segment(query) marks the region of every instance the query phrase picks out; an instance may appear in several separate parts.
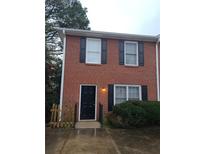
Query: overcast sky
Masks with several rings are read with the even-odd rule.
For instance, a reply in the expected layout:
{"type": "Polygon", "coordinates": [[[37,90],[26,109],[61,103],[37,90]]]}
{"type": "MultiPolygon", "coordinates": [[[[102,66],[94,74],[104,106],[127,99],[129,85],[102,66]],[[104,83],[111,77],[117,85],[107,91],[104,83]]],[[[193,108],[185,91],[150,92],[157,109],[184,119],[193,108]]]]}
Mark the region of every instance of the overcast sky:
{"type": "Polygon", "coordinates": [[[83,6],[83,7],[87,7],[88,11],[87,15],[90,21],[90,24],[91,30],[95,30],[113,32],[129,33],[136,34],[141,34],[156,35],[160,33],[160,0],[80,0],[83,6]]]}

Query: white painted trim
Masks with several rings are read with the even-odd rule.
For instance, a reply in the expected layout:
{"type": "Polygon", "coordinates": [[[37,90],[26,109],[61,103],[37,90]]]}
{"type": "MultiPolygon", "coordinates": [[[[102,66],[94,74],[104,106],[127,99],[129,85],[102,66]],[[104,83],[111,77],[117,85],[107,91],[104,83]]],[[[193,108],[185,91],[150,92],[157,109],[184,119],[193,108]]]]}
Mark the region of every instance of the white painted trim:
{"type": "Polygon", "coordinates": [[[129,89],[128,86],[126,86],[126,101],[128,101],[128,95],[129,97],[128,90],[129,89]]]}
{"type": "Polygon", "coordinates": [[[79,98],[79,102],[78,115],[78,121],[80,121],[80,114],[81,102],[81,85],[80,85],[79,98]]]}
{"type": "Polygon", "coordinates": [[[124,41],[124,65],[129,66],[139,66],[139,63],[138,60],[139,62],[138,57],[138,42],[130,41],[124,41]],[[136,44],[136,64],[126,64],[126,43],[129,43],[136,44]]]}
{"type": "Polygon", "coordinates": [[[85,30],[76,29],[64,28],[60,28],[56,27],[57,31],[61,34],[63,30],[65,30],[67,35],[68,34],[73,36],[77,36],[94,37],[102,38],[119,39],[126,40],[141,41],[156,42],[159,36],[158,34],[157,36],[151,35],[144,35],[128,34],[124,33],[108,32],[101,31],[85,30]]]}
{"type": "Polygon", "coordinates": [[[102,50],[101,43],[102,45],[101,40],[102,39],[92,38],[86,38],[86,50],[85,63],[88,64],[101,64],[101,58],[102,50]],[[99,63],[91,62],[87,62],[87,53],[88,51],[87,46],[88,48],[87,43],[90,39],[90,41],[94,40],[99,42],[100,44],[100,48],[99,46],[100,50],[100,58],[98,59],[100,59],[99,63]]]}
{"type": "Polygon", "coordinates": [[[156,73],[157,87],[157,101],[160,101],[160,92],[159,79],[159,60],[158,55],[159,57],[158,52],[159,52],[158,49],[158,43],[159,43],[157,40],[156,45],[156,73]]]}
{"type": "Polygon", "coordinates": [[[78,120],[81,121],[96,121],[97,119],[97,85],[95,84],[80,84],[80,88],[79,99],[79,105],[78,116],[78,120]],[[95,119],[90,119],[86,120],[85,118],[85,120],[81,120],[80,117],[81,103],[81,92],[82,86],[95,86],[96,90],[95,95],[95,119]]]}
{"type": "Polygon", "coordinates": [[[115,101],[115,90],[117,86],[122,86],[126,87],[126,101],[128,101],[128,87],[139,87],[139,100],[142,100],[142,92],[141,85],[137,85],[127,84],[114,84],[114,93],[113,98],[114,96],[113,100],[114,98],[114,106],[116,104],[115,101]]]}
{"type": "Polygon", "coordinates": [[[63,31],[64,37],[63,42],[64,40],[63,44],[64,42],[63,53],[62,68],[61,79],[61,83],[60,98],[60,111],[61,109],[59,121],[61,121],[62,115],[62,110],[63,98],[64,84],[64,77],[65,63],[66,48],[66,39],[65,30],[63,31]]]}

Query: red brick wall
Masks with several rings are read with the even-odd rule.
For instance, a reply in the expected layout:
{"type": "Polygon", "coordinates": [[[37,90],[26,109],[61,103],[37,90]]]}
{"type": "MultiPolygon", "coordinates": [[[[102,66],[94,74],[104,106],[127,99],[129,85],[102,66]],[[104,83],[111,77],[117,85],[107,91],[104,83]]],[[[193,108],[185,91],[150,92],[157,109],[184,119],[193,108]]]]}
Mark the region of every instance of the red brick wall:
{"type": "Polygon", "coordinates": [[[107,64],[98,65],[94,65],[82,63],[79,62],[80,52],[80,37],[67,36],[67,43],[65,63],[64,82],[64,86],[63,105],[70,103],[79,103],[80,84],[97,84],[97,103],[103,103],[105,113],[108,112],[108,92],[103,93],[99,90],[103,87],[106,87],[107,91],[108,84],[129,84],[148,85],[148,100],[157,100],[156,83],[156,66],[155,59],[156,61],[155,54],[155,43],[144,42],[144,54],[145,58],[143,67],[130,67],[122,65],[119,65],[119,55],[118,40],[110,39],[107,40],[107,56],[107,64]]]}

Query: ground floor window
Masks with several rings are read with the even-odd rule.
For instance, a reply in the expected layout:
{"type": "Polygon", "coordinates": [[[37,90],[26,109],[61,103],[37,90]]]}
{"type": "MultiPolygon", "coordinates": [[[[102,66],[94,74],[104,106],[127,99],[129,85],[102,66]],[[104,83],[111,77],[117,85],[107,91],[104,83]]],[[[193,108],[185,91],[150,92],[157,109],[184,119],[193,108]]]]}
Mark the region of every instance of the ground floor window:
{"type": "Polygon", "coordinates": [[[114,85],[114,104],[118,104],[128,100],[141,100],[141,86],[139,85],[114,85]]]}

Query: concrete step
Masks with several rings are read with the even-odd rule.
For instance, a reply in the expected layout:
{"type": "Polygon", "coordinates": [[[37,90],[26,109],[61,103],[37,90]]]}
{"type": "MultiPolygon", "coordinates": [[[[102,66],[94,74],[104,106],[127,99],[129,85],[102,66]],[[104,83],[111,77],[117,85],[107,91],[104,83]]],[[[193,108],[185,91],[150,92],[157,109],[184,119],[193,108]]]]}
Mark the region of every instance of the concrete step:
{"type": "Polygon", "coordinates": [[[97,121],[78,121],[80,122],[76,122],[75,127],[76,128],[101,128],[101,124],[97,121]]]}

